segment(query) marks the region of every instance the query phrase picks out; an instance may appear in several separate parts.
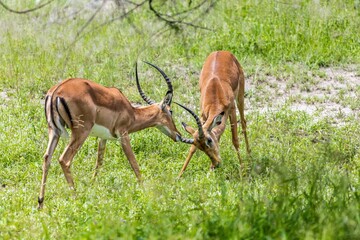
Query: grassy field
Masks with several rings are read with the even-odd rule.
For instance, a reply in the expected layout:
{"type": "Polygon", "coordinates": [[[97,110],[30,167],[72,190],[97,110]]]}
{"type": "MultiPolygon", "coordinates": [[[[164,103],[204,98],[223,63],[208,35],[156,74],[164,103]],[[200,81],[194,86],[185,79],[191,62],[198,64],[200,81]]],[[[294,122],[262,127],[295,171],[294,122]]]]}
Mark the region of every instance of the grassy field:
{"type": "MultiPolygon", "coordinates": [[[[56,1],[36,11],[26,14],[14,14],[0,7],[0,239],[360,239],[360,233],[360,70],[360,2],[347,0],[235,1],[218,1],[208,12],[209,3],[186,15],[186,20],[202,28],[185,25],[169,25],[158,19],[146,4],[133,11],[126,19],[120,19],[123,9],[112,10],[110,1],[87,26],[88,21],[97,8],[96,1],[56,1]],[[139,184],[118,142],[108,142],[104,165],[95,181],[90,182],[96,159],[97,139],[89,138],[74,159],[72,170],[76,186],[76,197],[69,188],[57,159],[67,142],[61,141],[53,158],[48,178],[44,209],[37,211],[37,199],[40,187],[43,156],[47,143],[47,128],[43,109],[44,95],[51,86],[68,77],[84,77],[107,86],[117,86],[133,102],[144,104],[136,89],[134,74],[134,64],[137,59],[151,62],[162,68],[172,79],[175,93],[174,99],[199,112],[198,76],[205,57],[215,50],[229,50],[237,56],[246,73],[246,115],[252,156],[246,156],[245,145],[241,140],[241,152],[246,168],[241,173],[228,126],[221,140],[222,167],[210,173],[210,160],[198,150],[181,180],[176,179],[188,152],[189,145],[175,143],[154,128],[131,134],[131,144],[144,178],[143,186],[139,184]]],[[[159,102],[168,89],[158,73],[139,61],[139,74],[144,91],[159,102]]],[[[169,14],[193,6],[202,1],[153,1],[157,10],[169,14]]],[[[191,116],[177,106],[172,106],[178,129],[182,120],[195,125],[191,116]]],[[[1,1],[13,9],[28,9],[34,7],[36,1],[8,1],[1,1]]]]}

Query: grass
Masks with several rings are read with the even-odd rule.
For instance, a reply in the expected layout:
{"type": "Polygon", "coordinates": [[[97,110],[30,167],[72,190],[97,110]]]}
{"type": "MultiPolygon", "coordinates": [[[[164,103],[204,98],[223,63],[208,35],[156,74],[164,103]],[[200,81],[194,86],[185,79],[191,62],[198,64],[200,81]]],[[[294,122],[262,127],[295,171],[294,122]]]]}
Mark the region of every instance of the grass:
{"type": "MultiPolygon", "coordinates": [[[[275,96],[267,89],[280,87],[276,82],[268,82],[270,75],[274,81],[285,81],[287,88],[296,87],[306,92],[318,81],[328,81],[323,67],[359,66],[360,47],[358,34],[354,29],[360,29],[360,12],[356,1],[275,1],[220,1],[198,24],[215,30],[209,31],[185,27],[179,30],[170,29],[159,35],[152,36],[165,26],[145,7],[135,12],[128,21],[118,21],[84,35],[72,46],[74,37],[91,13],[86,11],[74,20],[66,17],[65,1],[60,1],[28,15],[14,15],[0,8],[0,92],[5,92],[7,97],[0,100],[0,239],[7,239],[358,239],[360,235],[359,150],[360,135],[358,98],[350,99],[342,89],[336,99],[342,107],[348,106],[354,111],[351,116],[341,116],[335,125],[331,117],[318,117],[319,111],[312,115],[302,111],[294,111],[288,105],[272,106],[275,96]],[[248,84],[256,85],[248,94],[246,115],[252,156],[246,156],[245,145],[242,140],[241,152],[246,167],[240,175],[238,161],[231,143],[230,128],[226,129],[221,142],[222,168],[209,172],[210,161],[202,152],[196,153],[182,179],[176,177],[186,157],[189,146],[171,141],[154,128],[131,134],[131,144],[145,180],[142,186],[136,183],[136,179],[117,141],[108,143],[104,165],[95,181],[90,181],[96,158],[97,141],[93,137],[88,139],[73,161],[72,170],[77,189],[75,196],[69,189],[57,160],[66,142],[60,142],[50,169],[44,210],[40,211],[36,209],[41,177],[42,156],[47,145],[47,132],[42,103],[46,91],[59,80],[69,77],[86,77],[107,86],[118,86],[132,102],[142,102],[135,86],[133,68],[136,58],[156,63],[172,78],[175,91],[175,99],[199,111],[198,75],[205,58],[212,50],[228,49],[238,57],[246,72],[248,84]],[[271,106],[269,111],[261,111],[257,102],[271,106]]],[[[145,64],[139,64],[139,72],[143,89],[155,100],[161,100],[166,91],[166,86],[160,76],[145,64]]],[[[178,107],[173,106],[177,126],[183,121],[194,124],[192,118],[178,107]]],[[[21,1],[5,1],[8,5],[18,9],[35,6],[21,1]]],[[[306,95],[307,105],[315,105],[326,100],[315,96],[306,95]]],[[[93,29],[109,17],[103,12],[87,29],[93,29]]],[[[161,11],[172,11],[172,5],[163,4],[161,11]]],[[[347,91],[357,94],[360,89],[348,87],[347,91]]],[[[345,84],[346,78],[339,77],[338,81],[345,84]]]]}

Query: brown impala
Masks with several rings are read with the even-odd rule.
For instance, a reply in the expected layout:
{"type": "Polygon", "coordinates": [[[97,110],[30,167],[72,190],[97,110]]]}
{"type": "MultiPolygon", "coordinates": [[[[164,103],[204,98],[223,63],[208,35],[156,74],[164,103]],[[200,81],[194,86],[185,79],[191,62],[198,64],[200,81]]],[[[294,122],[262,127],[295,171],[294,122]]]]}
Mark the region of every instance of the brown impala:
{"type": "Polygon", "coordinates": [[[173,140],[178,141],[181,137],[173,121],[170,107],[173,95],[173,88],[170,80],[162,70],[150,63],[147,63],[159,71],[165,79],[168,87],[168,90],[162,102],[156,103],[145,95],[140,86],[138,78],[137,65],[135,66],[137,88],[141,96],[150,106],[134,107],[124,95],[121,91],[115,88],[108,88],[91,81],[84,79],[75,78],[66,80],[57,85],[53,86],[48,92],[45,99],[45,113],[48,126],[48,130],[49,140],[43,163],[43,173],[39,199],[38,200],[38,208],[42,208],[44,199],[46,180],[52,156],[57,145],[60,137],[69,137],[65,127],[71,129],[71,135],[70,140],[59,160],[66,179],[71,188],[74,188],[74,184],[70,169],[71,163],[75,155],[89,135],[96,136],[100,138],[98,149],[98,156],[95,167],[94,178],[100,166],[102,165],[106,142],[108,140],[119,140],[123,150],[138,180],[142,180],[138,165],[130,145],[129,134],[150,127],[156,127],[173,140]]]}
{"type": "Polygon", "coordinates": [[[244,73],[239,63],[233,54],[227,51],[218,51],[210,54],[207,58],[203,66],[200,76],[199,84],[200,88],[200,109],[201,117],[199,118],[194,112],[180,104],[178,104],[192,114],[196,121],[198,129],[196,130],[182,122],[184,129],[192,135],[194,139],[189,139],[181,138],[181,141],[192,144],[188,155],[179,175],[181,177],[196,150],[199,149],[207,154],[212,163],[211,166],[212,169],[218,166],[221,161],[219,150],[219,144],[220,138],[226,127],[226,121],[229,116],[231,126],[232,136],[232,141],[237,153],[238,158],[241,165],[241,160],[239,150],[239,142],[237,130],[237,125],[235,101],[240,114],[242,128],[245,139],[247,153],[250,153],[246,130],[246,122],[244,116],[244,73]]]}

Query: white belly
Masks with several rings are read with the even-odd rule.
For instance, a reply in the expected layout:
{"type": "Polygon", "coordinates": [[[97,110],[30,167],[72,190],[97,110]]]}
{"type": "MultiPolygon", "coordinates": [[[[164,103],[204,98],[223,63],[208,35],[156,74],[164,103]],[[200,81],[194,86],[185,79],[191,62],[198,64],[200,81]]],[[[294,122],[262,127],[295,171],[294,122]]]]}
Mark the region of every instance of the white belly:
{"type": "Polygon", "coordinates": [[[92,129],[90,133],[91,136],[95,136],[104,139],[112,140],[117,139],[113,137],[110,132],[109,129],[103,126],[95,124],[92,129]]]}

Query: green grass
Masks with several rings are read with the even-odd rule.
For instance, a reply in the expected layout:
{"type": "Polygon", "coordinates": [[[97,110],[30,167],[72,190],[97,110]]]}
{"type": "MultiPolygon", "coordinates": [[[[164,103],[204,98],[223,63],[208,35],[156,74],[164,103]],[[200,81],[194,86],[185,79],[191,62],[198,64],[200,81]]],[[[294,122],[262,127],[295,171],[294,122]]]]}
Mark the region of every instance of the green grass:
{"type": "MultiPolygon", "coordinates": [[[[56,150],[48,177],[44,210],[37,211],[37,198],[40,188],[42,159],[47,143],[47,130],[42,102],[46,91],[60,80],[69,77],[86,77],[107,86],[115,86],[121,89],[132,102],[142,102],[135,85],[133,67],[136,59],[150,61],[162,68],[172,79],[175,91],[174,99],[199,111],[198,75],[204,60],[211,51],[222,49],[230,50],[237,56],[250,82],[258,87],[252,92],[248,92],[248,98],[271,105],[274,96],[266,89],[268,76],[284,81],[289,88],[294,86],[305,91],[318,81],[327,80],[322,67],[360,66],[360,42],[356,29],[360,29],[360,10],[357,1],[235,1],[217,1],[214,9],[195,23],[214,30],[210,31],[182,26],[154,36],[164,25],[145,6],[130,16],[130,21],[117,21],[86,34],[71,46],[76,34],[90,16],[88,11],[74,20],[65,18],[64,6],[66,1],[58,1],[36,12],[24,15],[11,14],[0,7],[0,92],[6,92],[7,98],[0,98],[0,239],[7,239],[356,239],[360,238],[360,190],[359,177],[360,153],[359,98],[352,99],[342,90],[336,100],[343,106],[349,106],[355,113],[349,117],[342,117],[336,125],[331,117],[320,118],[285,106],[263,112],[254,104],[246,110],[249,139],[252,152],[251,158],[246,153],[243,140],[240,148],[246,168],[240,173],[238,160],[231,143],[231,134],[228,126],[221,140],[222,167],[210,173],[210,160],[198,150],[181,180],[176,179],[188,152],[189,145],[173,142],[154,128],[131,134],[131,143],[145,181],[140,186],[118,142],[108,142],[104,165],[95,181],[90,182],[96,159],[97,140],[89,138],[74,159],[72,170],[77,190],[75,195],[69,189],[57,160],[66,143],[62,141],[56,150]]],[[[155,100],[160,101],[167,89],[160,75],[141,62],[139,72],[143,89],[155,100]]],[[[177,126],[183,120],[194,125],[192,118],[175,105],[173,109],[177,126]]],[[[33,2],[5,1],[8,5],[18,9],[33,7],[33,2]]],[[[98,16],[84,32],[93,29],[110,16],[103,13],[98,16]]],[[[155,3],[164,13],[173,11],[172,4],[155,3]]],[[[326,100],[316,97],[306,99],[309,106],[326,100]]]]}

